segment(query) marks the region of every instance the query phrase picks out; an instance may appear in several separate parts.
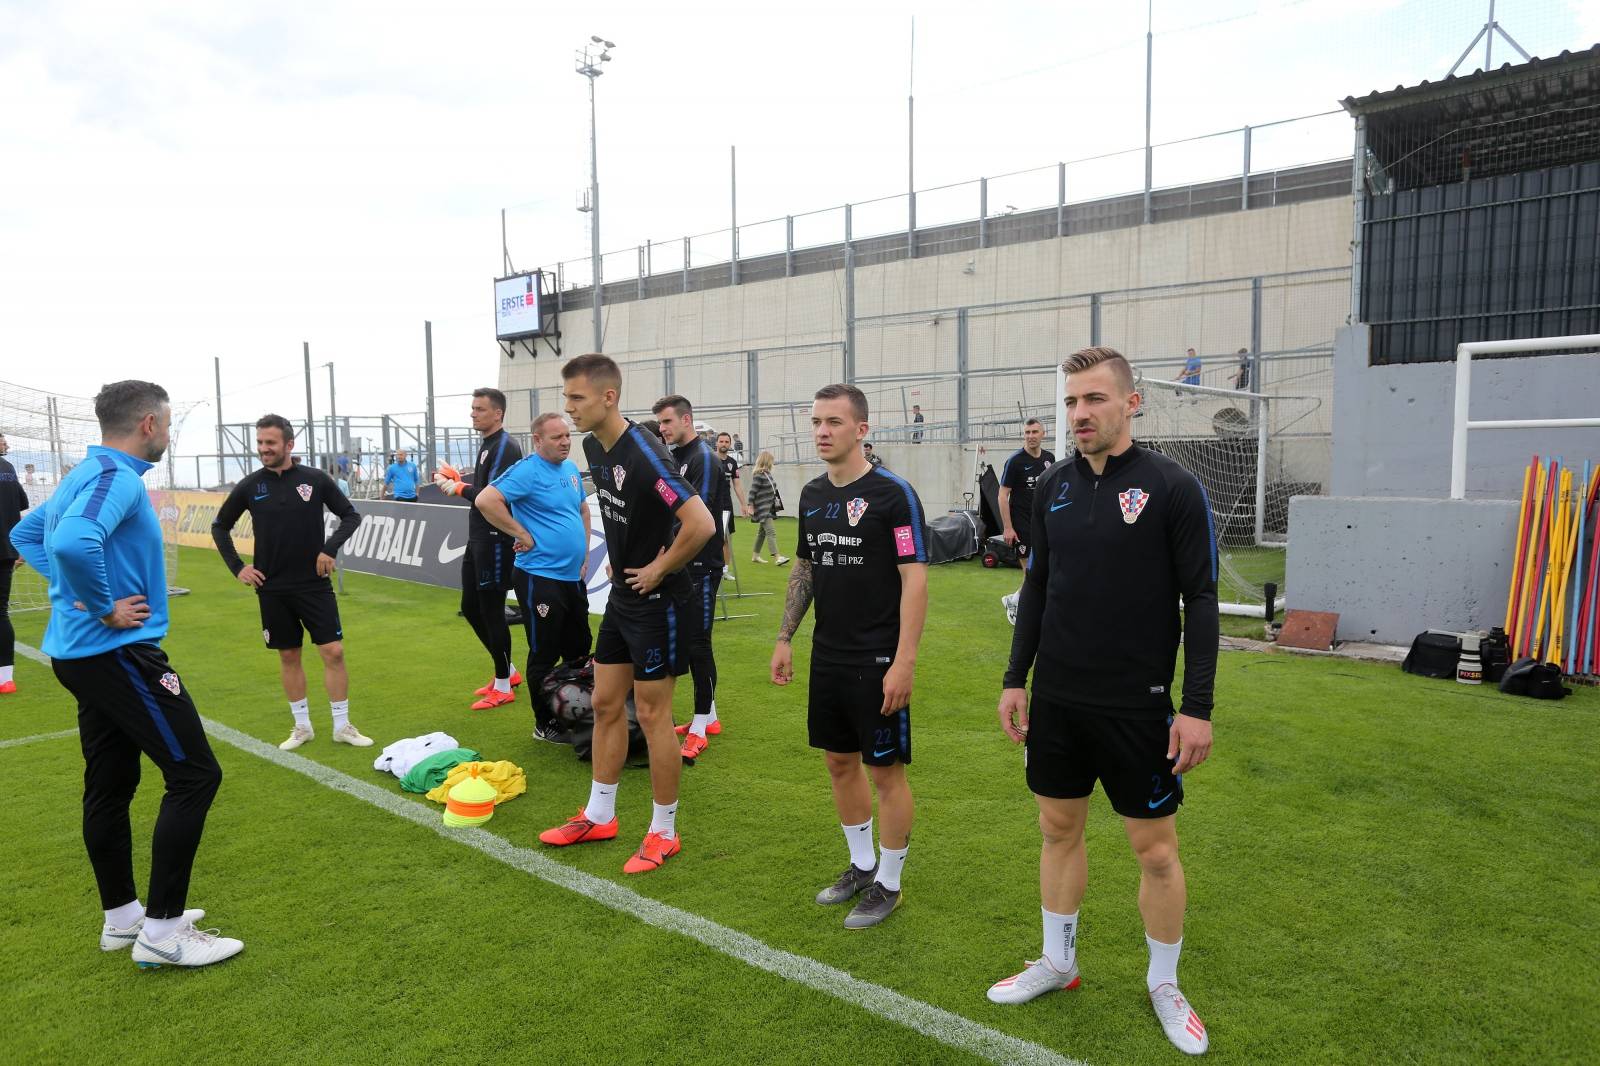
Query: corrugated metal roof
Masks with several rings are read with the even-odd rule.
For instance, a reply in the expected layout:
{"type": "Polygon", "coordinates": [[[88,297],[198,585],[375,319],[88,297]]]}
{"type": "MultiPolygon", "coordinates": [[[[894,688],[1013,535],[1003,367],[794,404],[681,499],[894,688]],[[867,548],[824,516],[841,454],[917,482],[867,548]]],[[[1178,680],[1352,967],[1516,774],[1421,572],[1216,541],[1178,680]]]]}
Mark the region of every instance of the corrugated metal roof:
{"type": "Polygon", "coordinates": [[[1507,63],[1495,69],[1487,71],[1480,69],[1469,74],[1448,77],[1438,82],[1424,81],[1415,86],[1398,86],[1389,90],[1375,90],[1362,97],[1347,97],[1340,103],[1353,115],[1365,115],[1449,96],[1488,90],[1496,86],[1543,74],[1557,78],[1569,71],[1580,71],[1585,68],[1600,69],[1600,42],[1586,49],[1574,52],[1565,50],[1555,57],[1545,58],[1535,57],[1522,64],[1507,63]]]}

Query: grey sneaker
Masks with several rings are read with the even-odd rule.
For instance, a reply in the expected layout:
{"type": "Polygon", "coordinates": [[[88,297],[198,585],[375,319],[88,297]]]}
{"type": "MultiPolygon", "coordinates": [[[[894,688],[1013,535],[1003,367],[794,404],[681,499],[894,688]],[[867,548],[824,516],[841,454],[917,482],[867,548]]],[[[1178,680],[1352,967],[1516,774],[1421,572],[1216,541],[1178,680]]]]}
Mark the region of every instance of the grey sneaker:
{"type": "Polygon", "coordinates": [[[1028,1002],[1049,991],[1076,988],[1080,983],[1080,976],[1075,962],[1066,973],[1057,970],[1045,957],[1027,962],[1026,970],[993,984],[987,991],[987,997],[991,1002],[1003,1004],[1016,1004],[1028,1002]]]}
{"type": "Polygon", "coordinates": [[[844,921],[845,929],[859,929],[874,926],[882,922],[897,908],[902,896],[901,890],[889,890],[875,879],[844,921]]]}
{"type": "Polygon", "coordinates": [[[851,863],[833,884],[819,892],[815,898],[818,904],[831,905],[847,902],[875,881],[876,866],[870,870],[863,871],[851,863]]]}
{"type": "MultiPolygon", "coordinates": [[[[100,947],[102,951],[109,952],[131,948],[143,927],[145,919],[142,917],[126,929],[119,929],[104,922],[100,939],[100,947]]],[[[206,912],[202,909],[188,909],[183,912],[182,920],[190,924],[204,918],[206,912]]]]}
{"type": "Polygon", "coordinates": [[[1162,984],[1150,994],[1152,1005],[1166,1035],[1173,1045],[1185,1054],[1196,1055],[1205,1053],[1209,1045],[1209,1036],[1204,1025],[1175,984],[1169,983],[1162,984]]]}

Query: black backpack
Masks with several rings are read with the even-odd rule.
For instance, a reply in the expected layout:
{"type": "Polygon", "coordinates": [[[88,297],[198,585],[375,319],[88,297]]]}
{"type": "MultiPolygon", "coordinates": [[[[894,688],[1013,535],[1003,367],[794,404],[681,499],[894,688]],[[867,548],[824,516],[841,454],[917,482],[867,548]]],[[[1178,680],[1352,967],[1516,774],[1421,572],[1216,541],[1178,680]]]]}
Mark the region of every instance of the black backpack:
{"type": "Polygon", "coordinates": [[[1539,699],[1559,700],[1570,694],[1571,689],[1562,684],[1560,668],[1555,665],[1530,658],[1522,658],[1513,663],[1506,671],[1500,683],[1500,691],[1508,694],[1523,695],[1539,699]]]}
{"type": "MultiPolygon", "coordinates": [[[[593,714],[592,697],[594,682],[593,660],[589,659],[579,664],[565,664],[551,671],[541,684],[537,697],[545,702],[557,724],[571,735],[574,752],[581,761],[590,761],[592,757],[593,714]]],[[[630,692],[625,705],[629,732],[628,758],[635,758],[646,752],[646,741],[638,722],[634,701],[630,692]]]]}
{"type": "Polygon", "coordinates": [[[1442,679],[1456,677],[1461,654],[1461,641],[1458,635],[1452,633],[1425,631],[1416,637],[1402,664],[1403,671],[1421,676],[1442,679]]]}

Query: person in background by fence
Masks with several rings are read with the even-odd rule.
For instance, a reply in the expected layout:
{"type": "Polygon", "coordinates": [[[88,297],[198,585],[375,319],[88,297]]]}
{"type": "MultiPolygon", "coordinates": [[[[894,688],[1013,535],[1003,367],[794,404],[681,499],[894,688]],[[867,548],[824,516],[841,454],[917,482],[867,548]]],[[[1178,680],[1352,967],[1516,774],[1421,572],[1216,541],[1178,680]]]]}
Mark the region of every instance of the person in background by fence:
{"type": "Polygon", "coordinates": [[[88,447],[85,463],[12,531],[12,543],[33,568],[49,579],[50,615],[42,644],[57,678],[78,702],[78,735],[84,758],[82,828],[104,915],[99,945],[105,953],[130,948],[139,967],[204,966],[238,954],[244,943],[194,928],[204,911],[185,909],[194,860],[222,774],[188,690],[159,645],[169,629],[167,576],[160,521],[141,476],[162,458],[170,442],[171,409],[167,391],[153,382],[130,380],[105,385],[94,400],[102,443],[88,447]],[[140,782],[141,753],[162,772],[165,788],[152,836],[148,901],[141,905],[135,885],[130,807],[140,782]]]}
{"type": "Polygon", "coordinates": [[[22,512],[29,507],[29,501],[13,466],[4,458],[9,450],[6,438],[0,432],[0,696],[17,692],[14,677],[14,632],[9,616],[9,599],[14,570],[23,564],[9,537],[10,531],[20,522],[22,512]]]}
{"type": "Polygon", "coordinates": [[[393,498],[399,502],[416,502],[420,476],[416,463],[409,461],[407,451],[401,450],[396,452],[394,461],[387,468],[384,478],[385,495],[389,487],[393,485],[393,498]]]}
{"type": "Polygon", "coordinates": [[[779,500],[776,482],[773,474],[774,458],[770,451],[762,451],[756,461],[749,496],[750,517],[758,526],[753,552],[752,563],[766,563],[761,554],[763,544],[770,542],[775,564],[781,566],[787,564],[791,560],[781,554],[774,522],[779,508],[779,500]]]}
{"type": "MultiPolygon", "coordinates": [[[[1037,417],[1030,417],[1023,425],[1023,447],[1009,457],[1003,467],[998,488],[998,503],[1003,525],[1003,537],[1007,545],[1015,545],[1025,569],[1031,540],[1033,507],[1035,487],[1056,460],[1054,454],[1042,448],[1043,424],[1037,417]]],[[[1021,591],[1020,585],[1018,590],[1000,598],[1010,622],[1014,625],[1021,591]]]]}
{"type": "Polygon", "coordinates": [[[919,427],[912,435],[912,443],[919,444],[923,443],[924,437],[923,433],[920,427],[926,421],[919,404],[914,404],[912,410],[912,422],[919,427]]]}
{"type": "Polygon", "coordinates": [[[1234,388],[1238,391],[1248,391],[1251,386],[1251,365],[1250,352],[1248,348],[1240,348],[1237,354],[1239,360],[1234,379],[1234,388]]]}
{"type": "Polygon", "coordinates": [[[715,504],[714,511],[719,511],[723,527],[723,553],[725,574],[731,562],[731,537],[735,527],[734,504],[737,500],[738,512],[749,516],[750,510],[741,486],[739,474],[740,461],[733,453],[733,436],[725,431],[716,435],[716,453],[723,466],[725,478],[720,496],[716,501],[707,500],[708,506],[715,504]]]}
{"type": "Polygon", "coordinates": [[[1173,379],[1181,384],[1198,386],[1201,382],[1203,363],[1193,347],[1186,349],[1186,357],[1182,368],[1177,376],[1173,379]]]}

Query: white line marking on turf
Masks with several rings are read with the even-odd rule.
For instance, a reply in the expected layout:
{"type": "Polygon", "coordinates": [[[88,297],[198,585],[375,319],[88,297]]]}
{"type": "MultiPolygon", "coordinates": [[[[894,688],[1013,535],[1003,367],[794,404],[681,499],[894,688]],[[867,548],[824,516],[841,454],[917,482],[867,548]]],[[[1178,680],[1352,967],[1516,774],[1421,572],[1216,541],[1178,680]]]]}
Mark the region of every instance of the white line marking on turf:
{"type": "MultiPolygon", "coordinates": [[[[449,840],[475,849],[500,862],[645,923],[684,936],[735,959],[856,1006],[954,1048],[970,1052],[992,1062],[1062,1066],[1089,1066],[1081,1061],[983,1025],[810,958],[772,947],[753,937],[568,866],[478,828],[452,829],[444,826],[437,811],[315,761],[280,749],[221,723],[201,717],[207,732],[232,746],[421,826],[449,840]]],[[[48,664],[48,657],[20,643],[18,652],[48,664]]]]}
{"type": "Polygon", "coordinates": [[[36,742],[58,739],[77,735],[78,730],[74,728],[66,730],[17,738],[0,740],[0,749],[22,746],[36,742]]]}

